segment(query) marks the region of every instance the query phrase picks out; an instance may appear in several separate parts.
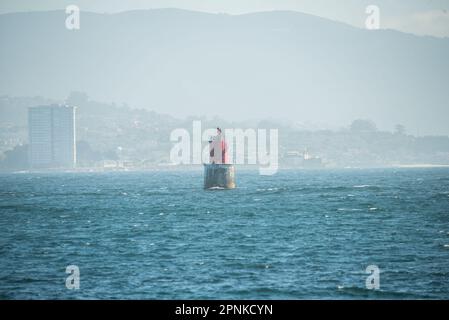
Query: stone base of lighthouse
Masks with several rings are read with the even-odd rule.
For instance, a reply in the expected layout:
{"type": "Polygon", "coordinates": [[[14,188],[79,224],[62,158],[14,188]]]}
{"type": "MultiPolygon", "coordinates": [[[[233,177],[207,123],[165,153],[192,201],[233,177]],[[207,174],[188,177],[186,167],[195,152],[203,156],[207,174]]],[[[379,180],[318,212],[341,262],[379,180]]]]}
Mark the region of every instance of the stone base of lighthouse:
{"type": "Polygon", "coordinates": [[[235,182],[235,170],[234,165],[230,164],[204,164],[204,188],[207,189],[215,188],[220,189],[233,189],[236,187],[235,182]]]}

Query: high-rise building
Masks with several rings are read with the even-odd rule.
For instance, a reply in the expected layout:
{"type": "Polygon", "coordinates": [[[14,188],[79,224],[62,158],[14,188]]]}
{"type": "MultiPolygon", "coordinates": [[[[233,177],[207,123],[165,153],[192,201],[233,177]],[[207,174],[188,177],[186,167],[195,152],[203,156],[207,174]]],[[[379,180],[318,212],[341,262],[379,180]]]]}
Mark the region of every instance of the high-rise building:
{"type": "Polygon", "coordinates": [[[63,105],[50,105],[46,106],[30,107],[28,111],[29,139],[29,158],[31,167],[36,168],[62,167],[67,168],[73,168],[76,164],[76,148],[75,125],[75,107],[63,105]]]}

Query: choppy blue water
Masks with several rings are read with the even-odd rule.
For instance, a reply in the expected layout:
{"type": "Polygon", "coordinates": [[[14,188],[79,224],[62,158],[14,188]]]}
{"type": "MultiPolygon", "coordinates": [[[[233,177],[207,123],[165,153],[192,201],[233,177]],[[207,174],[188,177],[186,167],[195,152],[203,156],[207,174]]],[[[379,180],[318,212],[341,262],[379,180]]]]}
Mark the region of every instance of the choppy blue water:
{"type": "Polygon", "coordinates": [[[232,298],[237,299],[405,299],[449,299],[449,169],[377,169],[367,170],[283,171],[273,176],[259,176],[256,171],[237,171],[238,189],[225,191],[203,191],[201,172],[77,173],[16,174],[0,175],[0,298],[11,299],[77,298],[150,299],[232,298]],[[380,291],[365,289],[366,267],[372,263],[380,268],[380,291]],[[77,265],[80,270],[80,290],[68,290],[65,285],[67,265],[77,265]]]}

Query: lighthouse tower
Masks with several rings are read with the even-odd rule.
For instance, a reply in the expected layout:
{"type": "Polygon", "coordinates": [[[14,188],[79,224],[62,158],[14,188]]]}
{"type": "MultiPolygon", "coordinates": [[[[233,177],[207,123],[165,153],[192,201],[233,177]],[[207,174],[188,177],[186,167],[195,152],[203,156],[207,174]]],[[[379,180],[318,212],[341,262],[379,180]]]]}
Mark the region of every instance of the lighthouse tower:
{"type": "Polygon", "coordinates": [[[204,164],[204,189],[231,189],[235,188],[235,170],[234,165],[229,163],[228,149],[227,144],[222,134],[222,130],[217,127],[217,135],[209,140],[209,163],[204,164]]]}

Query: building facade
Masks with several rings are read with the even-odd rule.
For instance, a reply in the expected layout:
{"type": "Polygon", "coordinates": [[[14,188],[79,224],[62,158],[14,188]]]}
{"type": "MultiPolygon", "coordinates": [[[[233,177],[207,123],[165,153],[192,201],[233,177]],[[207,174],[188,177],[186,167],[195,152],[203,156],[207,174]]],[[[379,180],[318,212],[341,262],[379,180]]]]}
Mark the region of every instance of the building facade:
{"type": "Polygon", "coordinates": [[[75,123],[75,107],[63,105],[51,105],[49,106],[41,106],[29,108],[28,113],[29,139],[29,162],[32,168],[73,168],[76,164],[76,146],[75,123]]]}

